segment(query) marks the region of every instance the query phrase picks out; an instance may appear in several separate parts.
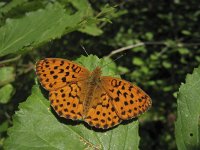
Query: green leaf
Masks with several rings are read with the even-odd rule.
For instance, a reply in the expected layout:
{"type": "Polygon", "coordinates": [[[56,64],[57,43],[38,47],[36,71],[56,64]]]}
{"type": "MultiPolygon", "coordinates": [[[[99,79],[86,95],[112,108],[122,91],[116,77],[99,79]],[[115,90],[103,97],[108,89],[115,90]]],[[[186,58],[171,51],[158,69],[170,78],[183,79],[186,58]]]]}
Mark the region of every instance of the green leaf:
{"type": "MultiPolygon", "coordinates": [[[[3,132],[7,131],[7,130],[9,126],[9,125],[8,121],[4,121],[4,122],[0,124],[0,133],[3,132]]],[[[1,141],[0,143],[0,148],[1,146],[1,141]]]]}
{"type": "Polygon", "coordinates": [[[28,1],[26,0],[13,0],[0,9],[0,13],[6,13],[10,11],[12,9],[18,6],[23,4],[24,3],[28,1]]]}
{"type": "MultiPolygon", "coordinates": [[[[13,121],[13,126],[8,131],[8,137],[5,141],[4,148],[9,150],[12,149],[18,150],[37,149],[49,150],[56,149],[68,149],[72,150],[79,149],[94,149],[111,150],[132,149],[137,150],[139,143],[138,126],[138,121],[132,121],[131,123],[121,124],[116,127],[109,130],[97,130],[91,127],[85,126],[86,123],[67,120],[63,119],[63,120],[53,113],[54,111],[50,109],[50,105],[49,101],[45,98],[41,92],[40,88],[38,86],[34,86],[32,90],[32,95],[24,102],[20,104],[19,109],[14,116],[13,121]]],[[[76,60],[87,66],[88,70],[89,69],[95,68],[97,64],[102,67],[103,74],[113,74],[113,72],[109,72],[109,67],[114,65],[110,61],[101,59],[101,60],[94,56],[90,55],[89,57],[84,57],[83,55],[80,59],[76,60]],[[108,64],[105,66],[103,65],[108,64]]]]}
{"type": "Polygon", "coordinates": [[[80,31],[80,32],[89,34],[93,36],[98,36],[102,34],[103,32],[101,29],[96,26],[97,25],[93,23],[93,24],[85,26],[84,28],[78,30],[80,31]]]}
{"type": "Polygon", "coordinates": [[[2,8],[6,3],[7,2],[0,2],[0,6],[1,10],[2,8]]]}
{"type": "Polygon", "coordinates": [[[168,69],[172,67],[171,63],[167,61],[163,61],[162,64],[162,65],[165,66],[163,67],[168,69]]]}
{"type": "MultiPolygon", "coordinates": [[[[138,46],[138,47],[135,47],[132,49],[133,52],[142,52],[142,53],[145,53],[146,52],[146,48],[144,46],[138,46]]],[[[133,41],[132,41],[133,42],[133,41]]],[[[132,44],[133,44],[133,43],[132,44]]]]}
{"type": "Polygon", "coordinates": [[[106,4],[105,6],[101,8],[101,12],[97,15],[100,16],[101,16],[109,14],[111,15],[112,14],[115,12],[115,8],[110,6],[108,5],[110,4],[106,4]]]}
{"type": "Polygon", "coordinates": [[[192,75],[187,75],[186,79],[186,83],[181,85],[178,95],[177,104],[178,105],[177,109],[178,118],[175,124],[175,130],[176,142],[179,150],[195,150],[199,149],[200,145],[200,126],[199,122],[200,112],[200,91],[199,93],[200,87],[200,67],[195,69],[194,70],[192,75]]]}
{"type": "Polygon", "coordinates": [[[126,67],[122,66],[118,66],[118,71],[122,74],[128,73],[130,70],[126,67]]]}
{"type": "Polygon", "coordinates": [[[145,36],[147,40],[151,41],[152,40],[154,35],[153,34],[152,32],[148,32],[144,34],[146,35],[145,36]]]}
{"type": "Polygon", "coordinates": [[[12,97],[14,93],[14,89],[12,85],[10,84],[8,84],[0,88],[0,104],[4,104],[8,103],[11,98],[12,97]]]}
{"type": "Polygon", "coordinates": [[[174,41],[170,39],[168,39],[164,42],[166,46],[171,47],[176,47],[177,43],[174,41]]]}
{"type": "Polygon", "coordinates": [[[90,15],[93,15],[93,11],[90,4],[87,0],[80,0],[82,1],[78,0],[70,0],[70,3],[77,9],[83,12],[85,12],[90,15]]]}
{"type": "Polygon", "coordinates": [[[184,35],[191,35],[191,32],[187,30],[183,30],[180,32],[184,35]]]}
{"type": "Polygon", "coordinates": [[[83,1],[77,0],[71,0],[71,2],[75,8],[76,7],[79,11],[81,11],[84,16],[83,17],[83,18],[87,18],[87,25],[82,28],[79,29],[79,31],[93,36],[98,36],[102,34],[103,32],[99,27],[98,29],[96,22],[97,24],[98,20],[94,18],[92,20],[93,12],[93,11],[90,4],[87,0],[81,0],[83,1]]]}
{"type": "Polygon", "coordinates": [[[89,55],[88,57],[82,56],[76,60],[78,62],[84,66],[88,66],[87,67],[90,71],[94,70],[97,66],[101,66],[102,68],[102,75],[105,76],[116,76],[114,77],[118,76],[114,73],[118,70],[117,69],[116,65],[110,58],[106,58],[100,59],[96,56],[94,55],[89,55]]]}
{"type": "Polygon", "coordinates": [[[186,48],[180,47],[182,48],[178,48],[178,52],[183,55],[189,54],[191,52],[186,48]]]}
{"type": "Polygon", "coordinates": [[[15,72],[13,71],[15,71],[14,67],[3,67],[1,68],[0,69],[0,86],[2,86],[9,83],[14,81],[15,79],[15,72]]]}
{"type": "Polygon", "coordinates": [[[138,57],[134,57],[132,61],[133,64],[138,66],[142,66],[144,63],[144,61],[140,58],[138,57]]]}
{"type": "Polygon", "coordinates": [[[141,66],[142,75],[143,74],[147,74],[149,72],[149,68],[145,66],[141,66]]]}
{"type": "Polygon", "coordinates": [[[63,7],[56,3],[57,4],[50,4],[44,9],[38,10],[34,12],[28,13],[27,13],[25,17],[18,19],[8,19],[5,25],[1,28],[0,29],[0,56],[2,56],[13,53],[17,53],[18,54],[32,49],[32,47],[37,46],[43,43],[62,36],[65,33],[71,32],[85,25],[80,23],[83,19],[83,15],[81,12],[77,12],[71,15],[66,13],[65,9],[63,7]]]}

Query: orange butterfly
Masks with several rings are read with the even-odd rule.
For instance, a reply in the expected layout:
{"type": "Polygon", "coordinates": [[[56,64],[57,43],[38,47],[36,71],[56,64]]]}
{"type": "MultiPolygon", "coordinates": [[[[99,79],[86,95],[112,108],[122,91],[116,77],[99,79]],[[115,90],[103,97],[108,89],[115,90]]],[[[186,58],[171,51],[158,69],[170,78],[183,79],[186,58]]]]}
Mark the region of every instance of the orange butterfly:
{"type": "Polygon", "coordinates": [[[45,89],[49,91],[49,99],[52,106],[59,116],[69,119],[76,120],[83,120],[93,127],[106,129],[110,128],[119,124],[123,120],[130,119],[136,117],[140,114],[144,113],[151,105],[151,98],[143,91],[138,87],[134,85],[127,81],[121,79],[108,76],[101,76],[101,68],[97,67],[91,72],[84,67],[79,65],[74,62],[68,60],[57,58],[46,58],[41,60],[36,63],[36,72],[38,77],[41,84],[45,89]]]}

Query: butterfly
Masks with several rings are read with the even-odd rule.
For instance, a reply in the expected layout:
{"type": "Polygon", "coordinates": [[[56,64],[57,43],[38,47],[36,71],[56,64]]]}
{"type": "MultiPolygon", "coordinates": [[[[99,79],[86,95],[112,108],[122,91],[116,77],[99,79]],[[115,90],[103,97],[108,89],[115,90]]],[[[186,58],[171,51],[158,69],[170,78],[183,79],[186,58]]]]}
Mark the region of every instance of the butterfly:
{"type": "Polygon", "coordinates": [[[98,128],[107,129],[115,126],[119,124],[124,120],[134,118],[143,113],[149,109],[152,103],[151,98],[141,89],[137,86],[129,82],[122,79],[109,76],[101,76],[102,72],[101,67],[97,67],[91,72],[86,68],[74,62],[65,59],[57,58],[47,58],[40,60],[36,63],[36,73],[41,84],[49,93],[49,98],[51,105],[58,115],[67,119],[78,120],[82,120],[86,122],[91,126],[98,128]]]}

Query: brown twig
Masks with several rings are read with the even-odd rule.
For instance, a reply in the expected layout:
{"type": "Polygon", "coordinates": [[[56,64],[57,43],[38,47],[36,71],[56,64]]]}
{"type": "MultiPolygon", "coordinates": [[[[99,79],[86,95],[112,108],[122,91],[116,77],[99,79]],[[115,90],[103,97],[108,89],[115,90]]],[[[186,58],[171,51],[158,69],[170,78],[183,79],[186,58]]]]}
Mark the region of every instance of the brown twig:
{"type": "MultiPolygon", "coordinates": [[[[142,42],[135,44],[124,47],[114,50],[108,55],[105,57],[111,57],[116,54],[130,49],[142,46],[149,45],[167,45],[167,43],[165,42],[142,42]]],[[[197,46],[200,45],[200,43],[179,43],[178,42],[177,47],[190,46],[195,46],[193,45],[197,46]]]]}
{"type": "Polygon", "coordinates": [[[21,55],[19,55],[13,58],[12,58],[6,60],[0,61],[0,66],[3,66],[5,64],[19,60],[21,57],[21,55]]]}
{"type": "Polygon", "coordinates": [[[20,75],[25,74],[35,69],[35,67],[33,63],[31,62],[27,63],[29,64],[23,65],[22,65],[17,66],[23,68],[19,73],[18,71],[18,75],[20,75]]]}

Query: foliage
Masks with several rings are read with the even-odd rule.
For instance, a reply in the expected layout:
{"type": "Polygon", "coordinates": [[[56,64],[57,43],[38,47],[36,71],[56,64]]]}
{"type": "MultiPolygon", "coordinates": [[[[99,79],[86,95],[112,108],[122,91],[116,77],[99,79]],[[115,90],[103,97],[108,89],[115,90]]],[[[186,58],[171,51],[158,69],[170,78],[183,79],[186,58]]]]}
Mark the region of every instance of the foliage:
{"type": "MultiPolygon", "coordinates": [[[[1,45],[0,50],[0,56],[4,56],[9,54],[11,53],[15,53],[19,54],[23,52],[28,49],[31,49],[44,42],[49,41],[58,37],[65,33],[71,32],[78,29],[82,27],[83,27],[85,23],[86,25],[88,20],[83,18],[83,11],[74,13],[73,15],[66,14],[66,13],[63,7],[58,4],[49,4],[45,9],[26,14],[26,16],[20,19],[11,20],[7,20],[6,25],[1,28],[0,31],[1,35],[0,41],[1,45]]],[[[95,24],[93,23],[89,23],[93,25],[95,24]]]]}
{"type": "Polygon", "coordinates": [[[14,89],[12,85],[13,84],[6,84],[6,85],[0,88],[0,95],[1,99],[0,97],[0,103],[4,104],[9,102],[9,101],[13,95],[14,93],[14,89]]]}
{"type": "Polygon", "coordinates": [[[11,67],[4,67],[0,68],[0,77],[1,81],[0,82],[0,86],[7,84],[14,81],[15,79],[15,68],[10,66],[11,67]]]}
{"type": "Polygon", "coordinates": [[[200,109],[200,95],[199,91],[200,87],[200,67],[195,69],[192,75],[187,75],[185,84],[182,84],[179,90],[177,103],[178,105],[178,118],[175,125],[176,136],[176,140],[178,148],[182,150],[195,150],[199,149],[200,143],[199,138],[200,140],[200,127],[199,123],[200,109]]]}
{"type": "MultiPolygon", "coordinates": [[[[55,116],[47,110],[49,105],[37,86],[32,87],[35,83],[34,64],[38,59],[46,57],[60,57],[71,60],[78,58],[78,62],[86,62],[87,67],[94,67],[93,57],[84,58],[79,56],[84,53],[83,46],[87,51],[87,53],[96,55],[99,57],[105,57],[105,61],[109,64],[112,59],[118,58],[121,54],[117,53],[109,58],[107,56],[116,49],[130,46],[134,47],[121,52],[124,56],[109,65],[109,70],[129,81],[135,82],[151,96],[153,101],[153,106],[151,110],[139,118],[140,124],[139,136],[136,137],[136,143],[140,140],[140,149],[177,149],[176,144],[180,150],[181,141],[189,141],[197,137],[196,132],[183,132],[184,139],[179,138],[180,135],[179,126],[185,127],[189,124],[180,124],[180,120],[187,114],[186,108],[182,106],[182,101],[189,101],[185,97],[191,98],[195,96],[198,84],[195,84],[193,92],[188,92],[189,87],[188,83],[194,84],[191,78],[197,78],[198,70],[194,71],[193,77],[187,77],[186,84],[181,86],[177,101],[178,105],[178,119],[176,125],[176,143],[175,140],[175,132],[174,123],[176,119],[176,97],[178,89],[181,83],[185,81],[186,74],[191,73],[193,69],[199,65],[200,61],[199,38],[200,34],[199,29],[199,6],[197,1],[178,0],[170,1],[148,1],[148,4],[145,0],[135,1],[122,1],[118,2],[109,0],[96,1],[90,0],[60,0],[56,1],[42,0],[13,0],[8,2],[4,1],[0,2],[0,92],[0,149],[6,139],[6,146],[15,143],[10,139],[17,135],[17,139],[22,143],[23,137],[19,138],[19,133],[14,132],[21,128],[19,120],[25,121],[26,116],[23,116],[24,111],[29,115],[31,110],[37,111],[29,105],[33,103],[40,108],[39,103],[33,100],[35,95],[42,103],[42,112],[50,117],[52,121],[56,121],[55,116]],[[13,124],[14,121],[14,125],[9,132],[10,137],[7,140],[7,128],[13,124]],[[18,106],[22,102],[13,121],[11,119],[18,106]],[[192,133],[192,138],[187,133],[192,133]]],[[[67,129],[71,128],[84,128],[84,132],[77,130],[85,136],[91,132],[81,124],[75,126],[71,126],[62,122],[56,122],[56,126],[67,129]]],[[[193,108],[192,100],[196,102],[196,107],[199,103],[195,98],[186,103],[193,108]]],[[[103,135],[108,132],[93,132],[93,134],[99,134],[103,135]]],[[[133,124],[120,125],[119,128],[128,126],[133,124]]],[[[197,122],[192,120],[190,125],[197,122]]],[[[195,142],[199,143],[199,138],[195,142]]],[[[33,123],[37,123],[32,119],[33,123]]],[[[118,127],[114,129],[118,131],[118,127]]]]}

